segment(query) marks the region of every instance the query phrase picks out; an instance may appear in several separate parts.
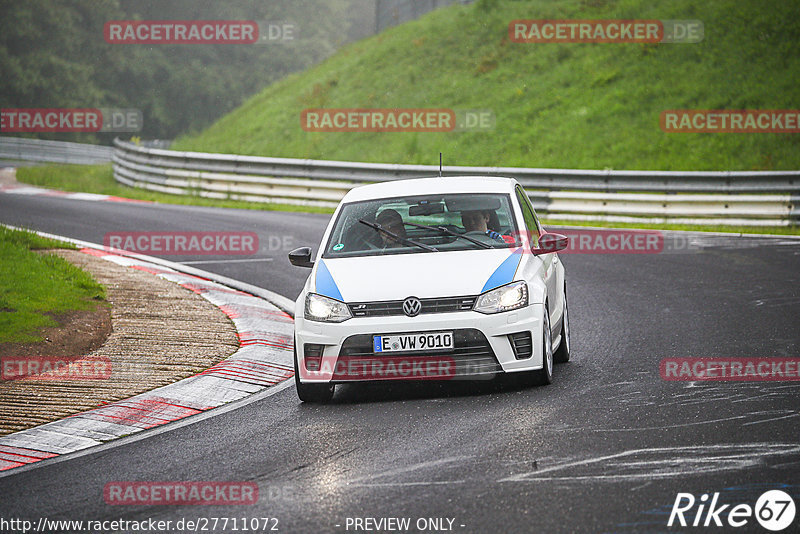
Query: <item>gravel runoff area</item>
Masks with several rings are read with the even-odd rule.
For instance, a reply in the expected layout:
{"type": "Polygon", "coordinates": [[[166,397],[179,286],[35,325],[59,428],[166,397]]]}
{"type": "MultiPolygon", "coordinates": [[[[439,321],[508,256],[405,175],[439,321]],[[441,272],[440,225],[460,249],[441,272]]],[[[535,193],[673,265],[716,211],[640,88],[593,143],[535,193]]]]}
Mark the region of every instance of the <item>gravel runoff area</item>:
{"type": "Polygon", "coordinates": [[[79,251],[58,249],[57,254],[90,273],[107,288],[107,296],[112,308],[112,333],[100,348],[86,355],[74,355],[77,360],[110,363],[110,373],[105,377],[86,380],[63,378],[51,372],[25,378],[0,382],[0,436],[34,427],[172,383],[195,374],[225,359],[240,347],[235,327],[225,313],[198,294],[146,272],[119,265],[79,251]]]}

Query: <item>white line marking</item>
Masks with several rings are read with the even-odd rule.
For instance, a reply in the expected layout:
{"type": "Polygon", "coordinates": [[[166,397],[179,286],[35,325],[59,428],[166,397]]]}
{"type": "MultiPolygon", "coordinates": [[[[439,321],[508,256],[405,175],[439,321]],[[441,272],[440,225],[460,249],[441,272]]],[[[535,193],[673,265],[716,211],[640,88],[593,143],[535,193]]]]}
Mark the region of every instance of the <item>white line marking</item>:
{"type": "Polygon", "coordinates": [[[800,465],[800,460],[796,461],[783,463],[779,464],[775,464],[771,467],[776,468],[782,468],[788,466],[796,465],[800,465]]]}
{"type": "Polygon", "coordinates": [[[458,480],[454,481],[442,481],[420,482],[407,482],[385,483],[368,483],[346,484],[350,487],[394,487],[417,486],[439,485],[462,484],[467,482],[464,480],[458,480]]]}
{"type": "Polygon", "coordinates": [[[794,417],[800,415],[799,413],[792,413],[792,414],[780,416],[781,417],[776,417],[743,424],[742,426],[748,426],[773,421],[789,418],[794,417]]]}
{"type": "Polygon", "coordinates": [[[470,456],[458,456],[423,462],[404,467],[392,469],[379,473],[372,474],[352,479],[343,484],[348,485],[365,480],[369,480],[382,477],[406,473],[417,470],[446,464],[468,459],[473,458],[470,456]]]}
{"type": "Polygon", "coordinates": [[[800,453],[800,444],[749,443],[748,444],[671,447],[628,450],[610,455],[569,462],[500,479],[499,482],[603,480],[613,481],[646,479],[659,479],[739,469],[763,465],[764,456],[788,455],[800,453]],[[654,453],[665,453],[664,457],[651,460],[636,461],[610,462],[605,470],[630,467],[638,471],[610,475],[540,476],[545,473],[621,459],[637,455],[654,453]]]}
{"type": "Polygon", "coordinates": [[[747,418],[749,415],[740,415],[738,416],[733,416],[725,418],[680,424],[656,426],[649,427],[621,428],[616,429],[612,428],[604,429],[590,429],[595,432],[624,432],[650,430],[658,430],[672,428],[677,428],[715,423],[733,420],[747,418]]]}

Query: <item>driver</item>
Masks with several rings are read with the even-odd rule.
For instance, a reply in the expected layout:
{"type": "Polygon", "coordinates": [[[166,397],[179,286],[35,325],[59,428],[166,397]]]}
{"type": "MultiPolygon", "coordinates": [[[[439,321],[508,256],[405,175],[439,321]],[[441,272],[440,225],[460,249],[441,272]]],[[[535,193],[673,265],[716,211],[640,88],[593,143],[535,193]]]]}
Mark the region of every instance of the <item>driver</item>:
{"type": "Polygon", "coordinates": [[[462,211],[461,214],[462,223],[467,233],[473,232],[482,234],[498,241],[505,242],[501,234],[495,231],[488,229],[488,225],[491,215],[489,210],[471,210],[469,211],[462,211]]]}
{"type": "MultiPolygon", "coordinates": [[[[406,238],[406,232],[402,217],[395,209],[386,209],[379,214],[375,220],[381,227],[397,235],[402,238],[406,238]]],[[[392,247],[402,245],[397,240],[388,235],[381,232],[380,235],[383,242],[383,248],[392,247]]]]}

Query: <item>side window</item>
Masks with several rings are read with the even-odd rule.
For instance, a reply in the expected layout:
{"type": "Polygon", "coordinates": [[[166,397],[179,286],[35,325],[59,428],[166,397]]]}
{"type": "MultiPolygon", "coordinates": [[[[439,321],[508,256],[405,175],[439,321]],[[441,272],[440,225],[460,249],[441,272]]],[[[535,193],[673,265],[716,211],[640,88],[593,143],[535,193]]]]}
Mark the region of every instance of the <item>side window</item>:
{"type": "Polygon", "coordinates": [[[531,247],[538,247],[538,241],[540,234],[540,226],[533,210],[531,206],[527,195],[521,187],[517,187],[516,191],[518,200],[520,204],[527,229],[530,234],[531,247]]]}

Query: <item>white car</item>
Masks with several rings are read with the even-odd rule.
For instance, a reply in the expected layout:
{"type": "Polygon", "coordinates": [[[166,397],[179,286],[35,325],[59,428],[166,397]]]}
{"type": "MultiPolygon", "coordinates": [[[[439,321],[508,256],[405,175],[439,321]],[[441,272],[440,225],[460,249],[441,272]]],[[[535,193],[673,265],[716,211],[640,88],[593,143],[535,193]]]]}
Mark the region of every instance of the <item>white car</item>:
{"type": "Polygon", "coordinates": [[[386,182],[358,187],[348,192],[337,208],[323,236],[315,262],[310,247],[293,250],[288,256],[293,265],[313,268],[295,306],[295,377],[298,394],[302,401],[325,402],[332,398],[336,384],[380,380],[441,380],[490,378],[502,373],[525,372],[539,384],[552,382],[553,362],[567,362],[570,352],[565,272],[556,252],[567,247],[567,237],[544,232],[528,197],[516,180],[496,177],[437,177],[386,182]]]}

